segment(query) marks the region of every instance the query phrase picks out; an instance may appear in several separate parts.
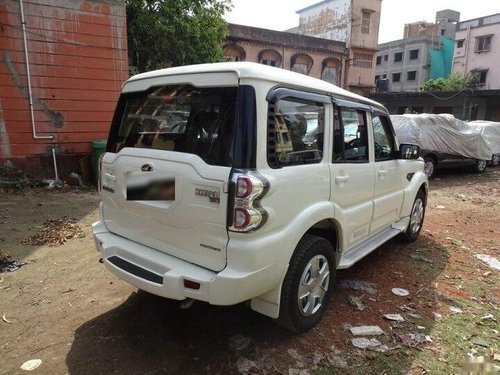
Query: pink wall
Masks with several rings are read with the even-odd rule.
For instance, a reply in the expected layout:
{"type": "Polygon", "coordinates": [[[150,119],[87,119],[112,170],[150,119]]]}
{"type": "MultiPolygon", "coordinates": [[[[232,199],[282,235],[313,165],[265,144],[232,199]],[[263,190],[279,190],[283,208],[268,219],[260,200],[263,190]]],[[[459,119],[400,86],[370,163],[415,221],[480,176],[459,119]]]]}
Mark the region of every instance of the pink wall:
{"type": "Polygon", "coordinates": [[[458,72],[462,74],[467,74],[475,70],[481,70],[488,69],[486,84],[481,88],[486,89],[500,89],[500,23],[496,23],[466,30],[460,30],[456,32],[456,41],[464,40],[462,48],[455,48],[455,52],[453,66],[453,72],[458,72]],[[489,51],[479,53],[475,51],[476,45],[476,38],[481,36],[494,34],[491,41],[491,47],[489,51]]]}

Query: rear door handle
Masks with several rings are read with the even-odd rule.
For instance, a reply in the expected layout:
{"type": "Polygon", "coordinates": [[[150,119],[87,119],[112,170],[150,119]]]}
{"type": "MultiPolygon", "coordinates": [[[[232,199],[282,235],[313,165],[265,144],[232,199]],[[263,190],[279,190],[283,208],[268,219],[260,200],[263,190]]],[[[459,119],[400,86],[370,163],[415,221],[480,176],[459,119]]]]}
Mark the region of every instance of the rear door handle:
{"type": "Polygon", "coordinates": [[[378,173],[380,177],[382,177],[386,175],[387,174],[387,170],[379,170],[378,173]]]}
{"type": "Polygon", "coordinates": [[[343,176],[337,176],[335,177],[335,181],[336,183],[340,183],[347,182],[349,179],[349,175],[345,175],[343,176]]]}

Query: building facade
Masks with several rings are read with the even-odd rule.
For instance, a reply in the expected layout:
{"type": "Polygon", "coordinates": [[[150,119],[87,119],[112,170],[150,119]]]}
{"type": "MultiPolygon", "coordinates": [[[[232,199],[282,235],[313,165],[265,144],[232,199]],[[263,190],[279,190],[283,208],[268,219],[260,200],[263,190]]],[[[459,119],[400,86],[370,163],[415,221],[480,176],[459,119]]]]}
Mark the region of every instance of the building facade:
{"type": "Polygon", "coordinates": [[[59,164],[60,176],[79,170],[78,159],[91,152],[91,141],[106,138],[122,82],[128,78],[128,72],[125,5],[123,1],[63,0],[13,0],[0,2],[0,167],[11,166],[25,169],[27,173],[38,177],[53,178],[52,153],[54,149],[59,164]]]}
{"type": "Polygon", "coordinates": [[[477,75],[478,84],[477,89],[482,89],[491,90],[500,88],[500,13],[479,18],[461,22],[457,25],[455,53],[453,63],[453,71],[464,75],[473,73],[477,75]]]}
{"type": "Polygon", "coordinates": [[[300,34],[340,41],[346,44],[348,57],[344,69],[344,77],[343,86],[351,91],[365,96],[374,90],[375,86],[373,80],[375,68],[374,64],[377,48],[381,9],[381,0],[325,0],[298,11],[300,17],[298,30],[300,34]]]}
{"type": "Polygon", "coordinates": [[[340,86],[343,79],[343,67],[347,59],[346,47],[345,43],[328,39],[316,38],[303,35],[239,25],[229,24],[229,35],[223,48],[226,61],[248,61],[260,63],[294,71],[327,81],[340,86]]]}
{"type": "Polygon", "coordinates": [[[379,50],[376,56],[375,67],[375,81],[388,79],[388,91],[418,91],[422,84],[430,78],[431,54],[431,49],[438,49],[441,45],[439,37],[435,40],[427,35],[420,35],[381,44],[379,46],[379,50]]]}
{"type": "Polygon", "coordinates": [[[376,56],[374,81],[384,80],[386,88],[380,85],[382,91],[402,92],[407,91],[418,91],[425,81],[441,77],[446,77],[451,73],[452,67],[454,44],[454,30],[461,13],[451,10],[444,10],[436,13],[436,23],[417,22],[405,25],[404,38],[386,43],[379,44],[376,56]]]}

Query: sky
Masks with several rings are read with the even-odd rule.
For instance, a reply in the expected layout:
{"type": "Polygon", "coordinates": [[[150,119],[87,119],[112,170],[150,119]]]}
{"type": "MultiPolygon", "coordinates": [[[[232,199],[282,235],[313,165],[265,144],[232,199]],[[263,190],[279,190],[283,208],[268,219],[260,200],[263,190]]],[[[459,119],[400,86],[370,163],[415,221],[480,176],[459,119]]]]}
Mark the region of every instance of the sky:
{"type": "MultiPolygon", "coordinates": [[[[461,21],[497,13],[500,13],[500,0],[386,0],[382,0],[381,23],[379,33],[379,44],[394,40],[401,39],[403,35],[404,24],[424,20],[430,22],[435,22],[435,12],[446,8],[461,12],[461,21]]],[[[322,0],[232,0],[233,10],[225,16],[227,22],[276,30],[284,30],[298,25],[299,16],[294,12],[322,0]]]]}

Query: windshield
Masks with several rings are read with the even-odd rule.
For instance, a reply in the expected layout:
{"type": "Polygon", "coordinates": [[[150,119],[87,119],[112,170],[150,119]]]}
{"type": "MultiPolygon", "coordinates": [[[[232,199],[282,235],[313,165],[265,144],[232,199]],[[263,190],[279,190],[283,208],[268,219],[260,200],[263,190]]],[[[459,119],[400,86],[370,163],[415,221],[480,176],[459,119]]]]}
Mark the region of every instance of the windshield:
{"type": "Polygon", "coordinates": [[[117,152],[126,147],[139,148],[146,148],[195,154],[209,164],[224,166],[232,166],[232,156],[237,88],[200,88],[189,85],[168,85],[160,87],[154,87],[144,92],[124,94],[125,102],[123,113],[113,125],[110,135],[108,151],[117,152]]]}

